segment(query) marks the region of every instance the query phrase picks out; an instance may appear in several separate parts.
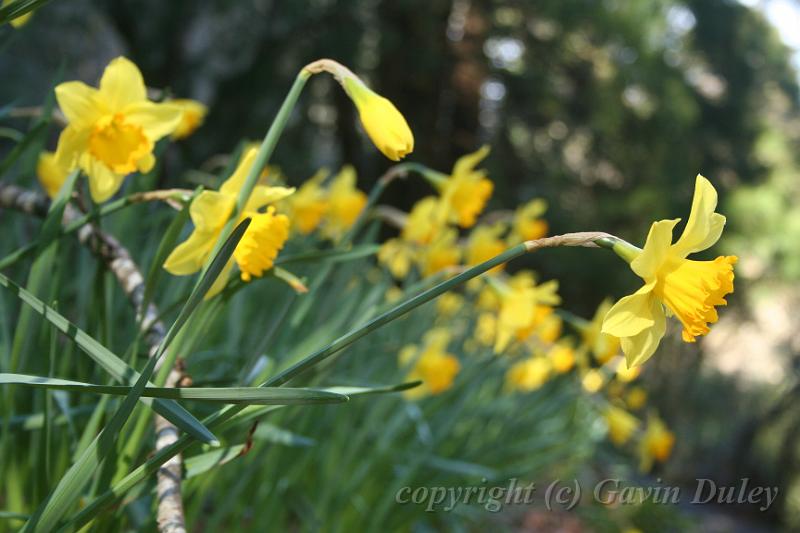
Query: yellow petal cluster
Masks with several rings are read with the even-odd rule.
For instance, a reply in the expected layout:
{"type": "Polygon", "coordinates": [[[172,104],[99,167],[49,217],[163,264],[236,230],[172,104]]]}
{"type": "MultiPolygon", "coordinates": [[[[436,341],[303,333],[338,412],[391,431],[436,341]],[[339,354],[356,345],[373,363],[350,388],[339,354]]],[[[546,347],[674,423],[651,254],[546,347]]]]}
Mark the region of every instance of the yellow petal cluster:
{"type": "Polygon", "coordinates": [[[643,250],[631,262],[631,269],[645,281],[645,285],[634,294],[621,299],[608,311],[603,323],[602,332],[619,337],[629,366],[640,365],[652,356],[665,332],[666,324],[666,307],[683,325],[683,341],[694,342],[696,338],[709,332],[708,324],[716,322],[718,318],[715,306],[726,305],[725,295],[733,292],[733,266],[738,259],[734,256],[722,256],[710,261],[698,261],[687,259],[688,254],[706,250],[718,241],[725,223],[725,217],[715,212],[717,201],[717,192],[705,177],[698,175],[690,215],[683,233],[676,243],[672,244],[672,232],[678,220],[663,220],[653,223],[643,250]]]}
{"type": "Polygon", "coordinates": [[[427,395],[434,395],[442,393],[451,388],[461,367],[457,357],[446,351],[451,335],[450,330],[443,328],[434,328],[425,335],[421,346],[409,345],[403,348],[399,355],[399,361],[401,366],[410,368],[407,379],[411,381],[420,380],[424,383],[420,386],[410,390],[405,394],[411,398],[417,398],[427,395]]]}
{"type": "MultiPolygon", "coordinates": [[[[225,225],[234,209],[238,195],[254,162],[258,150],[250,149],[246,153],[233,173],[222,185],[219,191],[204,191],[194,199],[190,207],[190,215],[195,228],[192,234],[172,251],[164,263],[164,269],[175,275],[189,275],[200,270],[208,258],[225,225]]],[[[207,297],[212,297],[223,288],[234,263],[238,265],[243,280],[248,281],[253,277],[259,277],[269,268],[288,237],[289,219],[284,215],[277,214],[271,205],[292,194],[294,189],[282,187],[272,187],[256,185],[237,223],[247,217],[252,218],[251,223],[234,252],[233,257],[210,290],[207,297]]]]}
{"type": "Polygon", "coordinates": [[[69,171],[78,167],[88,176],[91,195],[95,202],[103,202],[115,194],[120,188],[125,177],[132,172],[149,172],[155,163],[153,149],[156,141],[174,132],[179,125],[183,114],[179,107],[169,104],[153,103],[147,97],[146,88],[139,69],[125,57],[119,57],[109,62],[96,89],[78,81],[64,82],[55,88],[57,102],[69,123],[60,136],[56,153],[57,164],[69,171]]]}
{"type": "Polygon", "coordinates": [[[463,228],[469,228],[475,225],[478,216],[483,210],[494,189],[493,183],[487,178],[487,174],[485,170],[474,168],[489,155],[489,146],[483,146],[475,152],[461,157],[456,161],[450,177],[445,179],[441,187],[441,203],[440,207],[449,221],[463,228]]]}
{"type": "Polygon", "coordinates": [[[174,140],[178,140],[183,139],[189,136],[201,126],[208,112],[208,108],[202,103],[198,101],[189,99],[175,99],[167,101],[170,105],[178,107],[182,113],[180,121],[170,137],[174,140]]]}

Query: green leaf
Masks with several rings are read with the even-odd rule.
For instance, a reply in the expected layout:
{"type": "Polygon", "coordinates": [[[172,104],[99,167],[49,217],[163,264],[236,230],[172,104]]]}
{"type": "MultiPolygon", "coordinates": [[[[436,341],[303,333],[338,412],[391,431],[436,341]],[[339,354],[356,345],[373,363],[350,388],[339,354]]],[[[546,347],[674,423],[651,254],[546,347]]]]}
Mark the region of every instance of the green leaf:
{"type": "MultiPolygon", "coordinates": [[[[59,313],[2,274],[0,274],[0,285],[9,289],[13,292],[25,303],[41,315],[57,329],[69,337],[86,353],[107,372],[118,381],[132,385],[138,380],[139,374],[121,359],[92,337],[69,321],[59,313]]],[[[217,441],[216,437],[198,420],[181,406],[171,401],[142,399],[142,401],[175,425],[203,442],[210,443],[217,441]]]]}
{"type": "Polygon", "coordinates": [[[109,422],[65,474],[54,489],[24,526],[23,531],[48,532],[52,531],[65,514],[74,506],[92,475],[116,445],[117,437],[141,396],[153,372],[158,361],[172,340],[202,301],[204,296],[224,268],[250,223],[250,219],[246,218],[236,227],[215,256],[193,291],[153,356],[149,358],[145,367],[109,422]]]}
{"type": "MultiPolygon", "coordinates": [[[[26,134],[22,141],[15,145],[14,147],[0,163],[0,176],[8,172],[19,158],[37,139],[40,135],[44,135],[49,125],[49,122],[39,122],[26,134]]],[[[0,8],[1,13],[6,8],[0,8]]],[[[0,13],[0,19],[3,17],[0,13]]]]}
{"type": "MultiPolygon", "coordinates": [[[[348,396],[342,393],[319,389],[296,388],[234,387],[202,388],[188,388],[154,387],[150,386],[143,389],[142,396],[146,397],[233,404],[284,405],[348,402],[348,396]]],[[[98,394],[127,395],[133,387],[126,386],[107,386],[54,378],[18,374],[0,373],[0,384],[17,384],[40,388],[72,391],[98,394]]]]}
{"type": "MultiPolygon", "coordinates": [[[[145,311],[152,300],[153,293],[159,278],[163,270],[162,266],[167,257],[174,247],[179,237],[182,230],[189,218],[191,198],[173,219],[164,234],[160,242],[145,279],[145,288],[141,307],[145,311]]],[[[192,199],[197,197],[202,191],[202,187],[198,187],[192,196],[192,199]]]]}
{"type": "Polygon", "coordinates": [[[184,458],[184,465],[186,470],[185,477],[187,479],[194,477],[226,463],[240,456],[245,447],[245,444],[237,444],[190,457],[184,458]]]}
{"type": "Polygon", "coordinates": [[[264,440],[271,443],[297,447],[309,447],[314,445],[315,441],[308,437],[303,436],[271,424],[260,423],[252,437],[257,440],[264,440]]]}
{"type": "Polygon", "coordinates": [[[275,261],[275,265],[282,265],[297,262],[304,262],[326,260],[333,262],[345,262],[375,255],[380,249],[379,245],[368,244],[353,247],[349,249],[336,249],[313,252],[283,255],[278,257],[275,261]]]}
{"type": "Polygon", "coordinates": [[[50,1],[51,0],[17,0],[0,8],[0,25],[10,22],[12,20],[32,11],[37,9],[50,1]]]}

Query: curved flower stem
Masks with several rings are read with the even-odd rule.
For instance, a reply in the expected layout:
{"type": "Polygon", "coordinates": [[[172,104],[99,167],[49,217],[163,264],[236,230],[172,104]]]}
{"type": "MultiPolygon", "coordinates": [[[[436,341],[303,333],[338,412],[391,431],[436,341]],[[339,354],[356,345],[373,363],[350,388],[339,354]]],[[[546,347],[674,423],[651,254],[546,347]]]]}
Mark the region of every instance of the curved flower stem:
{"type": "MultiPolygon", "coordinates": [[[[600,243],[623,240],[603,232],[582,232],[567,234],[525,242],[507,250],[495,257],[468,269],[403,302],[342,336],[323,348],[309,355],[297,363],[283,370],[265,382],[260,386],[276,386],[284,384],[323,360],[335,354],[366,335],[461,284],[482,274],[494,267],[530,252],[544,248],[568,246],[589,247],[599,247],[600,243]]],[[[129,490],[157,470],[172,457],[180,453],[195,441],[190,437],[184,434],[176,442],[161,450],[117,483],[109,490],[99,496],[77,514],[64,526],[64,530],[78,529],[86,524],[105,508],[119,499],[129,490]]],[[[202,423],[210,429],[218,427],[242,410],[245,406],[233,405],[222,409],[205,418],[202,423]]]]}

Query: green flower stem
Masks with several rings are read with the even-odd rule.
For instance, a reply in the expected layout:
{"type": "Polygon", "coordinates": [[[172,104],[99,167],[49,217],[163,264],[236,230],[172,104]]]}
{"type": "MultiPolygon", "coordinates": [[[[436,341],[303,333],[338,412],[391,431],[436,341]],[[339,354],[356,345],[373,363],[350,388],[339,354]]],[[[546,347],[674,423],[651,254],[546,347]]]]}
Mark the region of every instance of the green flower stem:
{"type": "MultiPolygon", "coordinates": [[[[499,265],[541,248],[564,246],[599,246],[601,240],[615,237],[602,233],[590,233],[570,234],[525,242],[509,249],[495,257],[470,268],[455,276],[411,298],[337,339],[327,346],[313,353],[264,382],[261,386],[278,386],[286,383],[298,375],[345,348],[366,335],[437,297],[445,292],[478,276],[499,265]]],[[[81,528],[105,507],[110,505],[138,483],[157,471],[159,467],[175,455],[181,453],[194,442],[193,438],[183,434],[174,444],[161,450],[129,474],[109,490],[99,496],[70,520],[61,531],[81,528]]],[[[205,418],[202,422],[207,428],[212,429],[219,426],[241,411],[246,406],[234,405],[222,409],[205,418]]]]}
{"type": "Polygon", "coordinates": [[[598,246],[612,250],[620,257],[630,264],[636,257],[642,253],[642,249],[639,248],[624,240],[612,235],[608,235],[594,241],[598,246]]]}
{"type": "Polygon", "coordinates": [[[311,73],[301,70],[284,100],[277,114],[265,136],[259,148],[252,166],[240,191],[234,208],[216,243],[203,269],[203,275],[210,264],[211,260],[233,230],[242,214],[263,170],[267,165],[282,134],[301,93],[311,73]]]}

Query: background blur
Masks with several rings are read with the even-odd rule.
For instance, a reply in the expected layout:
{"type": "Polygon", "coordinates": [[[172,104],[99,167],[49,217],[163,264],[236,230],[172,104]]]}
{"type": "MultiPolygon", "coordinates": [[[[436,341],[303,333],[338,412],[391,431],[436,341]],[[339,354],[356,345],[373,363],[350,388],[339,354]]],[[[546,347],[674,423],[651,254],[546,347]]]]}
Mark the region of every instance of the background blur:
{"type": "MultiPolygon", "coordinates": [[[[149,85],[206,102],[211,112],[192,140],[170,150],[160,186],[184,186],[191,172],[216,154],[231,152],[242,137],[260,139],[301,65],[328,56],[351,67],[404,113],[416,136],[416,150],[409,159],[448,172],[456,158],[486,143],[493,149],[485,165],[497,187],[489,208],[509,208],[538,195],[549,200],[548,220],[553,234],[579,230],[604,230],[641,244],[652,219],[687,216],[696,173],[708,176],[720,192],[721,212],[728,216],[728,230],[715,252],[739,255],[736,291],[719,325],[697,346],[680,343],[678,335],[669,335],[643,375],[652,400],[679,438],[674,457],[656,476],[668,483],[690,485],[700,476],[733,483],[742,478],[781,488],[777,503],[766,514],[733,507],[692,509],[725,530],[800,529],[800,319],[796,313],[800,272],[800,104],[797,37],[800,32],[800,3],[792,0],[551,0],[529,1],[450,0],[254,1],[54,1],[38,11],[30,23],[6,38],[0,61],[0,104],[39,105],[54,82],[54,73],[94,83],[108,60],[123,53],[140,66],[149,85]]],[[[367,190],[389,165],[361,134],[353,106],[331,79],[321,76],[313,78],[274,157],[291,183],[299,183],[323,165],[355,164],[361,188],[367,190]]],[[[587,269],[586,251],[564,249],[526,259],[545,278],[559,278],[565,308],[588,317],[605,296],[620,297],[636,289],[638,280],[610,254],[598,252],[587,269]]],[[[404,209],[431,191],[419,179],[393,184],[385,201],[404,209]]]]}

